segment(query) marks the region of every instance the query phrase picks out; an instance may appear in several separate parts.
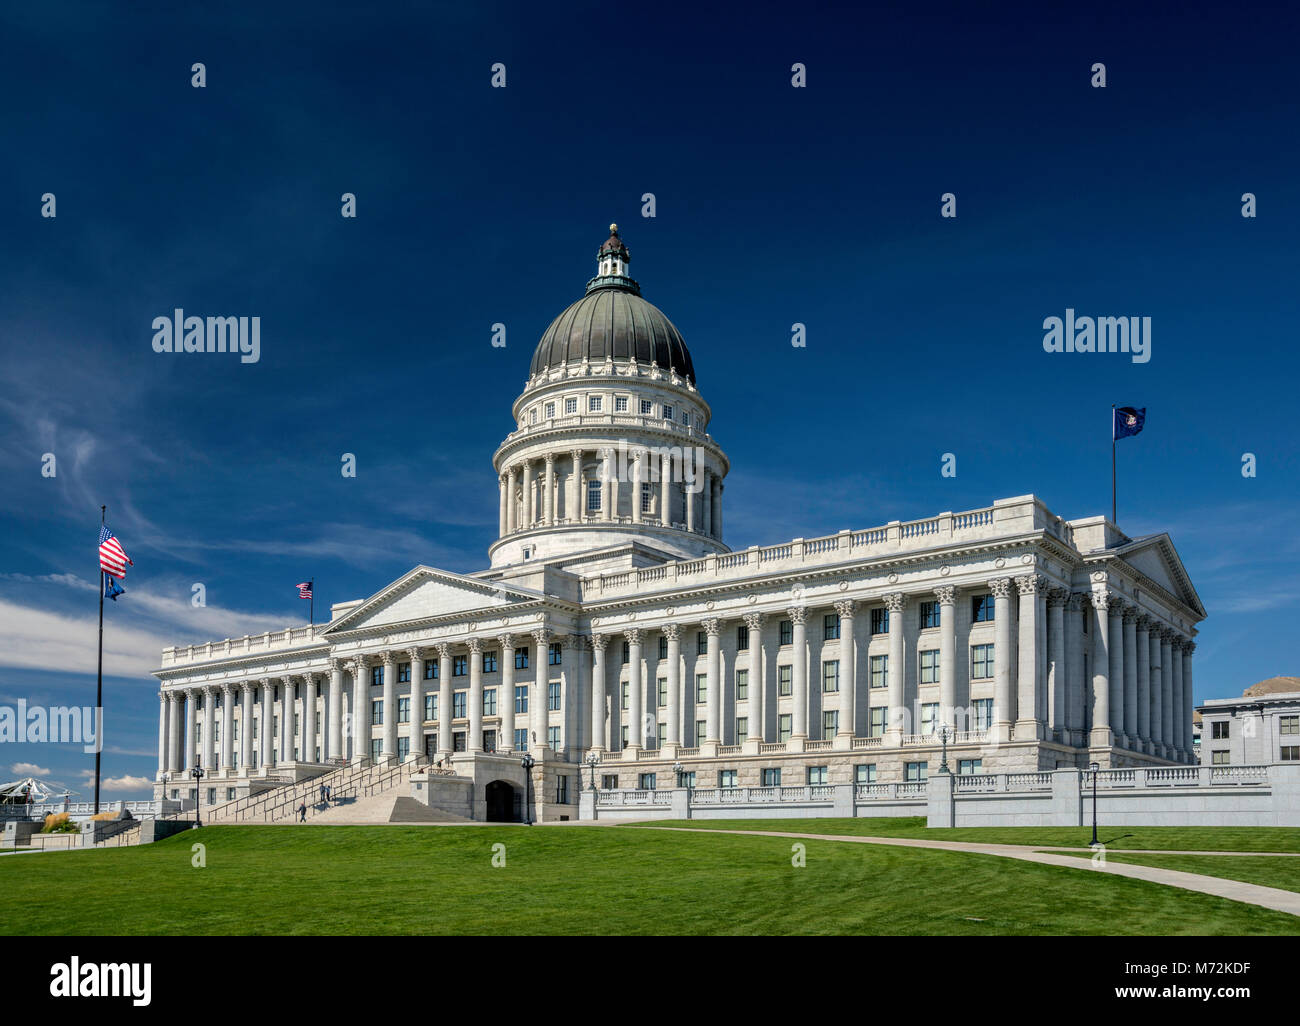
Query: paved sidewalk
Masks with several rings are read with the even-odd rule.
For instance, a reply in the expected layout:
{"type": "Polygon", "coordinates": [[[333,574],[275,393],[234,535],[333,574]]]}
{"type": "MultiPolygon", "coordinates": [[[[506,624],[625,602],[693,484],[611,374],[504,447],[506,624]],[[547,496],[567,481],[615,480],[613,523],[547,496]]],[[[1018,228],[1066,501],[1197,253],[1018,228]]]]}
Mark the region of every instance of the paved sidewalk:
{"type": "MultiPolygon", "coordinates": [[[[1090,855],[1089,850],[1020,845],[993,844],[908,838],[818,834],[795,832],[710,829],[648,826],[653,829],[779,837],[932,849],[990,855],[1043,864],[1128,877],[1204,893],[1300,916],[1300,893],[1227,879],[1161,868],[1109,861],[1104,864],[1096,864],[1077,855],[1056,855],[1053,851],[1072,851],[1090,855]]],[[[1122,853],[1128,855],[1157,854],[1204,855],[1228,854],[1270,857],[1271,853],[1223,853],[1196,851],[1146,851],[1125,849],[1122,853]]]]}

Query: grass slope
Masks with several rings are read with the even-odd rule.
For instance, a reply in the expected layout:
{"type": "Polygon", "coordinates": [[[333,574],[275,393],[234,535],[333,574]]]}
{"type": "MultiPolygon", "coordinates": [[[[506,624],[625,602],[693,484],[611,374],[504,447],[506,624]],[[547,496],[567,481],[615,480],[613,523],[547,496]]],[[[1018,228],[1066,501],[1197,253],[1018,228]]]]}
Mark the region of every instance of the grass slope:
{"type": "Polygon", "coordinates": [[[807,868],[792,868],[789,839],[618,828],[279,826],[216,826],[145,846],[0,859],[0,932],[7,934],[714,934],[1123,934],[1127,935],[1300,933],[1300,918],[1165,886],[985,856],[826,842],[807,842],[807,868]],[[207,868],[191,867],[191,845],[205,844],[207,868]],[[491,847],[505,843],[507,866],[493,869],[491,847]]]}
{"type": "MultiPolygon", "coordinates": [[[[1040,828],[1028,827],[926,828],[924,817],[883,817],[879,818],[839,818],[663,821],[643,824],[725,830],[734,829],[909,838],[1018,845],[1088,847],[1091,841],[1091,827],[1040,828]]],[[[1111,850],[1192,850],[1300,852],[1300,829],[1276,827],[1237,828],[1231,827],[1099,827],[1097,838],[1111,850]]]]}

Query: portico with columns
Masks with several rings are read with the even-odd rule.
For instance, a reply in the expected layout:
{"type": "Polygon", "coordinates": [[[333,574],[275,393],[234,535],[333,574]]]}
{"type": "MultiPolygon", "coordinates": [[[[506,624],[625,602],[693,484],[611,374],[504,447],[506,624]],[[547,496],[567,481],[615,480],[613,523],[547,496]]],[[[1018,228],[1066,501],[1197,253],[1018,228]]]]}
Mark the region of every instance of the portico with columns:
{"type": "Polygon", "coordinates": [[[474,779],[517,780],[523,754],[535,760],[535,816],[577,818],[579,792],[592,787],[627,789],[922,780],[946,758],[954,772],[1037,771],[1099,763],[1107,767],[1192,763],[1192,656],[1197,625],[1206,615],[1168,534],[1132,538],[1103,516],[1064,520],[1032,494],[1001,499],[988,506],[732,551],[723,540],[723,485],[730,461],[710,432],[712,417],[681,334],[627,275],[631,255],[614,227],[584,293],[546,328],[513,411],[513,427],[493,456],[499,528],[484,570],[464,575],[421,565],[367,597],[334,604],[328,623],[165,650],[159,671],[159,795],[190,794],[189,768],[202,763],[204,798],[214,802],[313,776],[342,764],[430,760],[474,779]]]}

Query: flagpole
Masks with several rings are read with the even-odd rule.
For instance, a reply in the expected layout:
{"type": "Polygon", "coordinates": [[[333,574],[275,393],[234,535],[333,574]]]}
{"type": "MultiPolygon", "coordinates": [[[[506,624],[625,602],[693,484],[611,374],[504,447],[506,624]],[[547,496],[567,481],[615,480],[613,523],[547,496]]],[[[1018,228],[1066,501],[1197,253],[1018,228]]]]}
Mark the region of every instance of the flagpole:
{"type": "Polygon", "coordinates": [[[309,614],[310,626],[314,628],[314,579],[311,579],[311,597],[309,607],[309,614]]]}
{"type": "MultiPolygon", "coordinates": [[[[99,628],[96,714],[98,718],[96,737],[94,803],[94,814],[98,816],[100,809],[100,785],[103,718],[102,713],[102,655],[105,573],[101,564],[100,571],[99,602],[99,628]]],[[[106,524],[106,506],[101,504],[101,529],[106,524]]]]}
{"type": "Polygon", "coordinates": [[[1116,504],[1116,449],[1115,426],[1115,412],[1116,406],[1112,403],[1112,516],[1112,523],[1117,523],[1116,504]]]}

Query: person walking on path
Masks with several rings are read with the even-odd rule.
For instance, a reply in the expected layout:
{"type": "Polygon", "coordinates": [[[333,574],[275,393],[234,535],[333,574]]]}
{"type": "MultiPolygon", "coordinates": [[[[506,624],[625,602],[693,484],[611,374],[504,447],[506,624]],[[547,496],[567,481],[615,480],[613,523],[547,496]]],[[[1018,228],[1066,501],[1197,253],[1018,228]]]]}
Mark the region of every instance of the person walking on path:
{"type": "Polygon", "coordinates": [[[305,801],[303,801],[298,808],[299,818],[299,822],[305,822],[306,816],[306,808],[305,801]]]}

